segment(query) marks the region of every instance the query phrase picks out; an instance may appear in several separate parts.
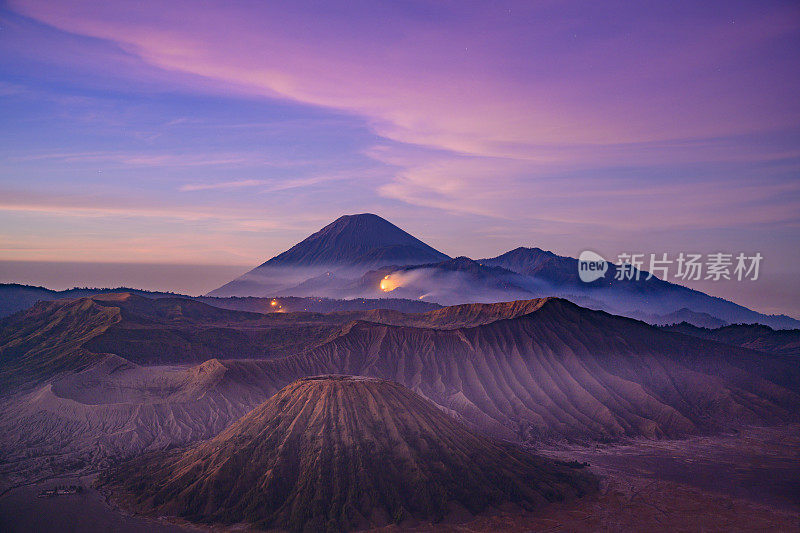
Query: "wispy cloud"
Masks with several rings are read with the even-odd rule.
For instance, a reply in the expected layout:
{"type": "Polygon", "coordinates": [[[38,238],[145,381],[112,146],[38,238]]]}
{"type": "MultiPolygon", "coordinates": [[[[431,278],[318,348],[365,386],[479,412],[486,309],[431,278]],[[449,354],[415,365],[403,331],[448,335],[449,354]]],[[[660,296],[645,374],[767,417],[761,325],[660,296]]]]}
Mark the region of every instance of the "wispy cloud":
{"type": "Polygon", "coordinates": [[[757,92],[750,85],[777,68],[792,69],[792,56],[773,56],[770,63],[740,63],[739,51],[769,44],[783,37],[796,35],[800,22],[796,7],[775,8],[765,13],[746,6],[720,13],[721,6],[698,11],[679,5],[668,13],[644,8],[597,9],[596,15],[615,20],[615,25],[585,27],[592,13],[579,21],[562,17],[554,7],[514,6],[514,16],[485,7],[452,13],[449,24],[430,28],[399,8],[374,6],[359,13],[310,19],[278,6],[223,4],[194,10],[180,1],[163,4],[144,2],[124,11],[81,1],[16,0],[11,4],[22,13],[65,30],[116,42],[124,49],[163,69],[222,81],[239,90],[340,109],[367,117],[379,134],[397,141],[427,145],[475,155],[518,154],[529,157],[541,143],[624,143],[748,132],[797,124],[800,107],[788,101],[787,85],[761,83],[757,92]],[[684,17],[694,20],[691,29],[680,25],[684,17]],[[310,34],[297,29],[311,27],[310,34]]]}
{"type": "Polygon", "coordinates": [[[252,227],[251,220],[258,220],[262,229],[293,227],[284,217],[271,217],[267,214],[239,207],[220,205],[180,205],[173,202],[155,200],[148,198],[72,194],[32,192],[9,189],[0,190],[0,211],[37,213],[50,215],[86,218],[109,217],[132,217],[187,221],[217,220],[231,222],[248,221],[248,227],[252,227]]]}
{"type": "Polygon", "coordinates": [[[254,180],[242,180],[212,183],[198,184],[187,184],[180,187],[180,191],[194,191],[213,190],[236,189],[259,186],[269,183],[263,180],[254,180]]]}
{"type": "MultiPolygon", "coordinates": [[[[564,16],[557,6],[514,6],[513,14],[483,6],[449,12],[446,24],[427,25],[399,6],[375,6],[356,12],[310,19],[276,5],[220,4],[194,10],[180,0],[167,6],[145,1],[126,11],[82,1],[14,0],[10,5],[19,12],[64,30],[116,43],[124,51],[163,71],[194,75],[225,84],[238,93],[282,98],[362,116],[375,133],[400,145],[421,147],[446,153],[419,166],[403,149],[391,156],[398,175],[392,182],[373,184],[381,195],[420,205],[490,216],[515,215],[515,211],[488,208],[486,198],[503,197],[500,188],[481,187],[481,182],[501,181],[510,198],[561,187],[552,177],[572,171],[637,167],[654,175],[664,165],[759,163],[798,157],[796,124],[800,123],[800,103],[793,96],[800,87],[800,77],[785,43],[800,40],[800,9],[789,6],[721,5],[699,9],[685,3],[671,9],[595,7],[578,18],[564,16]],[[789,131],[788,143],[752,142],[754,137],[789,131]],[[472,157],[468,164],[454,163],[458,156],[472,157]],[[436,167],[459,169],[445,176],[436,167]],[[595,24],[596,20],[613,20],[615,24],[595,24]],[[743,49],[756,55],[742,59],[743,49]]],[[[123,164],[188,166],[249,164],[253,155],[178,156],[170,155],[118,156],[123,164]]],[[[184,184],[182,191],[228,190],[270,185],[254,178],[184,184]]]]}
{"type": "Polygon", "coordinates": [[[345,173],[331,173],[320,176],[313,176],[305,178],[271,179],[272,180],[256,179],[251,179],[189,184],[182,185],[178,190],[186,192],[217,190],[230,190],[259,187],[259,193],[276,192],[299,188],[308,187],[326,182],[338,181],[346,179],[358,178],[360,173],[362,180],[365,174],[364,172],[357,173],[351,172],[345,173]]]}
{"type": "Polygon", "coordinates": [[[261,164],[265,165],[270,163],[263,155],[248,153],[215,153],[207,154],[189,153],[183,154],[177,153],[146,153],[98,151],[96,152],[55,152],[22,156],[10,156],[9,160],[20,161],[30,161],[57,160],[70,163],[77,162],[109,163],[129,166],[152,167],[177,167],[228,166],[261,164]]]}

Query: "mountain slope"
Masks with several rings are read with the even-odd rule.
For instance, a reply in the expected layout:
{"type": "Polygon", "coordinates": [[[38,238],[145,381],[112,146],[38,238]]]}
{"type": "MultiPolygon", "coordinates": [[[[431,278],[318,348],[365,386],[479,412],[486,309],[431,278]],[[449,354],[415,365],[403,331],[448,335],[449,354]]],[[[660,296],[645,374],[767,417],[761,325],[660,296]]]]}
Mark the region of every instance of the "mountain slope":
{"type": "Polygon", "coordinates": [[[564,300],[549,299],[534,313],[470,328],[443,330],[356,323],[340,336],[293,359],[275,361],[275,365],[296,365],[292,372],[328,371],[377,376],[405,384],[439,404],[456,411],[480,428],[514,439],[565,437],[572,438],[613,439],[625,436],[672,437],[736,426],[742,423],[775,423],[793,418],[792,411],[800,406],[799,369],[758,353],[663,332],[641,322],[583,309],[564,300]]]}
{"type": "MultiPolygon", "coordinates": [[[[381,304],[424,310],[438,307],[425,302],[396,300],[391,301],[363,300],[350,302],[295,299],[266,300],[256,299],[240,302],[221,302],[237,306],[271,310],[266,314],[215,307],[194,299],[165,296],[149,298],[129,293],[102,293],[92,297],[41,302],[28,310],[0,320],[0,396],[13,392],[20,387],[31,387],[64,373],[79,370],[99,361],[107,354],[114,354],[133,363],[144,365],[198,363],[211,359],[250,358],[273,358],[300,351],[320,343],[334,334],[348,321],[386,316],[400,324],[410,321],[417,315],[373,308],[381,304]],[[301,306],[354,310],[329,313],[290,311],[301,306]]],[[[217,298],[202,298],[215,304],[221,304],[217,298]]]]}
{"type": "Polygon", "coordinates": [[[683,334],[741,347],[778,355],[800,357],[800,330],[796,329],[788,330],[775,330],[767,326],[755,324],[737,324],[714,328],[697,327],[687,323],[682,323],[662,327],[663,330],[678,332],[683,334]]]}
{"type": "Polygon", "coordinates": [[[401,265],[438,262],[449,258],[445,255],[377,215],[372,214],[344,215],[294,246],[233,281],[209,293],[209,296],[257,296],[282,295],[279,290],[295,286],[310,278],[318,276],[328,271],[345,270],[349,272],[355,270],[359,276],[368,270],[385,265],[401,265]]]}
{"type": "Polygon", "coordinates": [[[262,265],[301,266],[317,266],[358,265],[386,259],[396,261],[432,262],[447,259],[446,255],[438,251],[377,215],[367,213],[355,215],[346,215],[341,217],[286,251],[271,259],[262,265]]]}
{"type": "Polygon", "coordinates": [[[335,531],[413,521],[439,521],[457,507],[474,514],[509,502],[530,510],[546,503],[577,497],[595,489],[591,476],[473,433],[428,402],[396,383],[365,378],[325,376],[303,379],[288,386],[211,441],[185,451],[158,453],[128,462],[104,477],[101,483],[123,493],[123,501],[158,514],[175,514],[196,522],[231,524],[245,522],[264,528],[297,531],[335,531]]]}
{"type": "MultiPolygon", "coordinates": [[[[760,323],[776,328],[800,328],[800,321],[784,315],[765,315],[729,301],[692,289],[654,277],[647,279],[647,272],[642,271],[639,279],[615,280],[616,267],[608,261],[608,270],[604,277],[589,283],[582,282],[578,275],[578,259],[562,256],[536,248],[526,248],[520,247],[496,257],[479,260],[482,264],[501,267],[529,277],[539,282],[545,294],[563,297],[582,303],[586,298],[597,302],[601,308],[613,313],[645,320],[663,320],[658,315],[667,315],[685,309],[684,316],[691,317],[690,313],[706,314],[727,323],[760,323]]],[[[705,323],[709,317],[703,317],[705,323]]]]}
{"type": "MultiPolygon", "coordinates": [[[[573,441],[615,440],[627,437],[670,438],[734,429],[748,424],[777,425],[797,420],[800,409],[800,369],[794,360],[660,330],[637,321],[585,309],[558,298],[495,304],[475,304],[410,315],[388,311],[325,314],[327,336],[289,356],[269,359],[212,359],[196,366],[138,366],[117,356],[88,352],[89,360],[72,360],[70,352],[49,351],[41,338],[27,347],[33,355],[17,371],[33,366],[39,383],[34,388],[0,399],[0,476],[24,483],[42,472],[65,473],[77,466],[93,469],[110,459],[210,437],[296,379],[323,374],[357,374],[393,380],[428,398],[473,428],[510,440],[535,442],[567,439],[573,441]],[[48,376],[41,363],[53,360],[72,364],[48,376]]],[[[188,306],[178,315],[172,302],[163,308],[145,313],[154,322],[117,348],[164,345],[150,344],[156,315],[167,331],[195,314],[188,306]]],[[[89,299],[70,303],[89,308],[91,318],[105,309],[115,309],[110,328],[128,320],[124,302],[103,306],[89,299]]],[[[313,314],[283,314],[264,317],[268,328],[280,327],[273,320],[313,320],[313,314]]],[[[55,306],[40,321],[53,324],[71,308],[55,306]]],[[[61,331],[63,340],[81,336],[83,321],[61,331]]],[[[215,332],[190,322],[177,331],[215,332]]],[[[38,329],[35,323],[13,338],[24,338],[38,329]]],[[[246,345],[233,341],[230,353],[239,354],[246,345]]],[[[275,346],[282,337],[271,335],[262,342],[275,346]]],[[[302,341],[288,329],[287,336],[299,347],[302,341]]],[[[214,335],[198,347],[213,348],[214,335]]]]}
{"type": "Polygon", "coordinates": [[[0,395],[8,394],[20,387],[31,387],[65,372],[79,370],[100,360],[104,354],[113,353],[135,363],[148,364],[198,363],[213,358],[272,357],[299,350],[323,341],[338,330],[341,324],[361,314],[280,313],[264,314],[222,309],[189,299],[179,298],[147,298],[125,293],[113,293],[86,298],[39,303],[29,310],[0,320],[0,395]]]}
{"type": "Polygon", "coordinates": [[[98,355],[85,348],[86,343],[102,334],[122,320],[120,309],[101,305],[91,299],[85,299],[57,305],[50,303],[40,303],[22,315],[17,315],[0,321],[0,395],[7,394],[15,388],[29,386],[61,373],[80,369],[99,360],[98,355]]]}
{"type": "Polygon", "coordinates": [[[382,292],[396,297],[432,301],[445,305],[454,305],[479,302],[500,302],[521,299],[528,299],[547,294],[540,291],[533,280],[501,267],[483,265],[466,257],[458,257],[435,263],[387,267],[368,272],[360,279],[358,284],[348,288],[351,294],[354,290],[360,294],[375,295],[382,292]]]}

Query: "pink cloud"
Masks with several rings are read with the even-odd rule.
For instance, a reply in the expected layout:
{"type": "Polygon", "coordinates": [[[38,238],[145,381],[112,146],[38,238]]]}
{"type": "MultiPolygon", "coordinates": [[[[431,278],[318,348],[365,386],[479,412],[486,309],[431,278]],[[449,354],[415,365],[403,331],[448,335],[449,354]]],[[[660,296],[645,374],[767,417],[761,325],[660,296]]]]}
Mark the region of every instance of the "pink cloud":
{"type": "Polygon", "coordinates": [[[68,31],[112,41],[126,51],[161,69],[221,81],[236,90],[344,110],[364,116],[379,134],[393,140],[480,155],[536,159],[544,144],[612,144],[737,134],[796,125],[800,116],[800,106],[786,98],[798,80],[754,88],[760,76],[780,68],[792,69],[793,57],[783,58],[783,64],[748,62],[745,68],[733,62],[742,52],[797,33],[800,22],[797,9],[785,8],[765,13],[746,13],[732,24],[724,16],[698,21],[702,28],[682,27],[683,20],[662,20],[660,14],[608,12],[608,18],[619,17],[620,34],[583,38],[586,21],[540,17],[532,8],[509,18],[498,10],[456,10],[447,14],[446,24],[406,18],[402,12],[339,15],[334,9],[317,18],[276,5],[227,3],[197,9],[193,2],[143,2],[124,7],[85,1],[15,0],[11,7],[29,16],[68,31]]]}

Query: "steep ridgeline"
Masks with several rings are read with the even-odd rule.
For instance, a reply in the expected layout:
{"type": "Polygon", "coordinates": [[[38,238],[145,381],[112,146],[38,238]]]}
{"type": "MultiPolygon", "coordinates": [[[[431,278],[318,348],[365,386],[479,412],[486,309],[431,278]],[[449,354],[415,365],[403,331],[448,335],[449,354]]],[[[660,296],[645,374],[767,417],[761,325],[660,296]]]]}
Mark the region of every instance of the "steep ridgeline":
{"type": "MultiPolygon", "coordinates": [[[[396,324],[405,324],[429,327],[461,327],[512,316],[537,307],[537,301],[525,301],[483,306],[459,306],[432,313],[404,313],[387,309],[370,309],[368,301],[354,301],[353,310],[330,313],[307,312],[253,313],[219,308],[187,298],[164,297],[148,298],[128,293],[108,293],[86,298],[39,303],[27,311],[0,320],[0,396],[27,386],[34,386],[65,372],[80,370],[100,361],[105,354],[114,354],[133,363],[146,365],[163,364],[199,363],[210,359],[271,358],[302,351],[320,343],[339,331],[342,325],[359,319],[396,324]]],[[[303,304],[290,299],[274,300],[276,307],[292,309],[303,304]]],[[[432,305],[423,305],[421,309],[430,309],[432,305]]]]}
{"type": "Polygon", "coordinates": [[[579,497],[596,489],[596,483],[590,475],[476,434],[421,397],[399,384],[380,380],[342,376],[323,376],[303,379],[290,384],[211,441],[183,450],[150,454],[124,463],[100,478],[100,484],[114,491],[122,503],[155,515],[174,514],[195,522],[227,524],[248,523],[260,528],[299,531],[328,531],[442,520],[455,509],[473,514],[508,503],[530,510],[546,503],[579,497]]]}
{"type": "Polygon", "coordinates": [[[126,293],[117,293],[73,300],[61,300],[39,303],[29,310],[0,320],[0,397],[21,387],[33,386],[64,372],[79,370],[100,360],[103,354],[115,354],[137,364],[162,364],[199,363],[212,358],[268,358],[302,350],[321,342],[337,331],[343,323],[361,316],[360,312],[333,314],[309,313],[281,313],[263,314],[222,309],[185,298],[147,298],[126,293]]]}
{"type": "Polygon", "coordinates": [[[488,304],[482,303],[475,303],[450,306],[421,313],[402,313],[383,309],[367,311],[360,318],[361,320],[386,324],[438,329],[455,329],[488,324],[498,320],[511,319],[538,311],[549,299],[541,298],[488,304]]]}
{"type": "MultiPolygon", "coordinates": [[[[304,312],[287,312],[263,314],[218,308],[186,298],[147,298],[127,293],[109,293],[87,298],[41,302],[29,310],[0,321],[0,396],[21,387],[34,386],[65,372],[80,370],[100,361],[105,354],[113,354],[141,365],[198,363],[211,359],[270,358],[302,351],[318,344],[340,331],[342,325],[355,320],[367,320],[386,323],[438,328],[449,328],[476,325],[529,312],[539,307],[541,301],[531,300],[501,304],[456,306],[429,313],[404,313],[387,309],[370,309],[367,302],[355,302],[354,310],[330,313],[304,312]]],[[[276,299],[276,306],[291,308],[302,303],[276,299]]]]}
{"type": "Polygon", "coordinates": [[[122,320],[120,308],[103,306],[91,299],[58,303],[39,303],[22,315],[16,315],[0,321],[0,396],[20,387],[25,387],[42,381],[64,372],[77,370],[98,361],[97,355],[84,347],[86,343],[97,337],[122,320]]]}
{"type": "Polygon", "coordinates": [[[750,423],[781,423],[795,419],[800,403],[800,370],[789,362],[761,353],[666,332],[633,320],[584,309],[561,299],[546,299],[533,313],[469,328],[447,330],[355,322],[343,330],[342,334],[308,352],[279,360],[259,362],[226,362],[233,380],[237,374],[261,373],[275,384],[301,376],[328,372],[375,376],[400,382],[444,407],[453,410],[474,426],[509,439],[614,439],[627,436],[678,437],[750,423]]]}
{"type": "MultiPolygon", "coordinates": [[[[21,322],[6,333],[0,366],[8,380],[16,376],[37,376],[26,390],[0,400],[0,475],[16,483],[42,476],[70,471],[71,465],[98,466],[110,457],[126,457],[140,452],[209,438],[292,381],[307,376],[336,373],[372,376],[397,381],[436,403],[472,427],[511,440],[611,440],[626,437],[676,437],[731,428],[744,424],[782,424],[796,419],[800,409],[798,365],[790,359],[660,330],[640,322],[585,309],[558,298],[495,304],[473,304],[410,315],[388,311],[372,311],[359,315],[371,321],[352,321],[355,313],[325,314],[327,335],[289,356],[262,360],[212,359],[193,367],[177,367],[167,359],[166,366],[139,366],[116,355],[91,352],[71,338],[107,338],[104,333],[125,323],[131,314],[140,318],[125,331],[139,331],[114,347],[119,352],[141,346],[164,348],[162,327],[206,339],[200,346],[210,350],[229,345],[217,343],[215,331],[235,327],[255,328],[260,320],[286,320],[295,328],[301,316],[310,321],[314,314],[285,314],[253,320],[245,313],[240,324],[226,311],[191,307],[167,301],[157,308],[137,308],[149,302],[117,301],[77,300],[49,308],[48,314],[32,314],[30,327],[21,322]],[[60,343],[49,347],[51,336],[38,334],[40,324],[60,330],[60,343]],[[90,312],[74,321],[78,308],[90,312]],[[206,316],[210,326],[190,317],[206,316]],[[141,327],[148,316],[149,328],[141,327]]],[[[286,333],[298,347],[297,329],[286,333]]],[[[271,343],[282,342],[280,335],[268,334],[271,343]]]]}
{"type": "MultiPolygon", "coordinates": [[[[367,271],[385,265],[400,265],[439,262],[450,258],[375,214],[359,214],[342,216],[294,246],[233,281],[211,292],[209,296],[219,297],[242,296],[305,295],[298,292],[284,292],[301,284],[314,282],[321,287],[327,284],[330,271],[344,272],[345,277],[359,277],[367,271]],[[319,275],[322,279],[316,280],[319,275]]],[[[316,296],[326,296],[322,291],[316,296]]]]}

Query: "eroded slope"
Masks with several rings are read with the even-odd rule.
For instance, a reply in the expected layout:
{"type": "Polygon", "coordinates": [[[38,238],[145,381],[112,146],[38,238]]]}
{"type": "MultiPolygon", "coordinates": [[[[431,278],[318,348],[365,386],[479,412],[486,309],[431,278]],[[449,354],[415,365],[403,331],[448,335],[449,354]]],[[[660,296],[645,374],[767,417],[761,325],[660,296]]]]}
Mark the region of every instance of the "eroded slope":
{"type": "Polygon", "coordinates": [[[588,475],[476,434],[400,384],[375,379],[331,376],[301,380],[289,385],[211,441],[185,451],[158,453],[135,459],[114,469],[100,482],[124,494],[123,500],[156,514],[175,514],[193,521],[226,524],[245,522],[261,527],[306,531],[341,530],[415,520],[440,520],[454,509],[465,509],[473,514],[508,502],[530,510],[545,503],[578,497],[595,489],[595,481],[588,475]]]}

